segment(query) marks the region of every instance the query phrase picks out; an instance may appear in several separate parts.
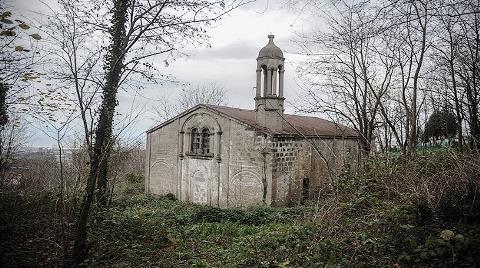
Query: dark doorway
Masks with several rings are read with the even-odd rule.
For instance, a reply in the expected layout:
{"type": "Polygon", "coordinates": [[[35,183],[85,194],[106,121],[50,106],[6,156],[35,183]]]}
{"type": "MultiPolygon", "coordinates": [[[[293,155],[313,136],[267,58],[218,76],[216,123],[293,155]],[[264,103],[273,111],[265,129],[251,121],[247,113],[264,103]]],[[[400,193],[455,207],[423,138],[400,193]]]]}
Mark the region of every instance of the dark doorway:
{"type": "Polygon", "coordinates": [[[310,181],[308,177],[304,177],[303,179],[302,196],[302,200],[304,201],[308,199],[309,198],[310,188],[310,181]]]}

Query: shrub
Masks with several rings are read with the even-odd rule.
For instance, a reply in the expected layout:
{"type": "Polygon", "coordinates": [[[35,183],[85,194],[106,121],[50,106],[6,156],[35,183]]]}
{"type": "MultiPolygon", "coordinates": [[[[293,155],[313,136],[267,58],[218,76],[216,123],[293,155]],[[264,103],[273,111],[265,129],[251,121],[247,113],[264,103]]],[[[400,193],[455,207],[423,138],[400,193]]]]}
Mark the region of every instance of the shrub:
{"type": "MultiPolygon", "coordinates": [[[[403,157],[397,154],[385,154],[370,158],[361,170],[360,181],[374,181],[373,185],[369,186],[370,195],[374,194],[378,198],[398,203],[413,204],[412,211],[420,224],[435,219],[449,222],[468,221],[472,223],[479,222],[480,208],[480,200],[474,196],[479,195],[480,183],[480,159],[476,154],[462,153],[444,149],[419,152],[417,156],[403,157]]],[[[363,188],[356,186],[359,190],[363,188]]]]}
{"type": "Polygon", "coordinates": [[[137,174],[133,173],[129,173],[126,175],[126,179],[128,183],[132,184],[136,184],[143,183],[144,181],[144,176],[142,175],[137,174]]]}
{"type": "Polygon", "coordinates": [[[480,194],[478,186],[471,182],[463,187],[450,189],[443,195],[439,198],[438,209],[439,216],[442,221],[451,222],[480,223],[480,201],[478,197],[480,194]]]}
{"type": "Polygon", "coordinates": [[[474,267],[480,260],[480,256],[478,256],[478,250],[480,247],[480,242],[478,233],[469,232],[469,234],[465,235],[458,233],[456,234],[452,231],[447,229],[442,231],[437,235],[430,236],[421,244],[412,243],[408,252],[403,252],[398,258],[399,261],[404,263],[415,264],[415,266],[442,267],[465,266],[474,267]]]}

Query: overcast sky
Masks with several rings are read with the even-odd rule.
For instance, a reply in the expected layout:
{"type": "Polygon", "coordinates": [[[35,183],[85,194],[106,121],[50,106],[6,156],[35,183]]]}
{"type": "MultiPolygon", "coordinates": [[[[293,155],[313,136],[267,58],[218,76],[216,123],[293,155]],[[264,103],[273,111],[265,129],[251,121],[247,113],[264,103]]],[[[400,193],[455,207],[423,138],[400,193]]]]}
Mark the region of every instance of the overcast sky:
{"type": "MultiPolygon", "coordinates": [[[[209,29],[211,48],[191,48],[186,51],[190,56],[186,58],[181,58],[171,63],[166,70],[179,81],[195,85],[215,82],[225,88],[227,92],[229,106],[252,109],[254,105],[254,90],[256,75],[256,58],[260,49],[268,43],[267,35],[271,33],[275,35],[275,43],[283,50],[286,61],[285,86],[286,112],[294,112],[288,101],[293,101],[299,92],[298,79],[295,72],[295,65],[302,60],[296,53],[291,41],[297,32],[301,31],[298,14],[283,6],[280,0],[259,0],[255,3],[245,6],[234,11],[219,22],[216,26],[209,29]]],[[[174,99],[182,88],[171,84],[166,84],[161,86],[153,85],[142,92],[142,96],[133,96],[129,94],[122,94],[119,99],[120,104],[119,110],[125,114],[133,106],[143,111],[137,123],[131,126],[127,134],[129,138],[139,137],[143,139],[145,130],[155,125],[154,114],[151,107],[159,104],[154,100],[162,98],[174,99]]],[[[13,2],[20,14],[28,14],[33,11],[38,11],[42,5],[39,0],[17,0],[13,2]]],[[[31,146],[50,146],[55,142],[38,131],[34,131],[30,140],[31,146]]]]}

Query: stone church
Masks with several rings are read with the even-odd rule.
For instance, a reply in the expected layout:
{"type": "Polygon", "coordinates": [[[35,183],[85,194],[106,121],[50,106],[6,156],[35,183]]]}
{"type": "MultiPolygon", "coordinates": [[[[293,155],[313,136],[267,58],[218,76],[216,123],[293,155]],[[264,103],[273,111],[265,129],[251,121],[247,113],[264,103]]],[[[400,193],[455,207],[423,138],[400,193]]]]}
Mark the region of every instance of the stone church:
{"type": "Polygon", "coordinates": [[[274,43],[274,35],[268,35],[269,43],[261,49],[257,58],[255,108],[251,110],[200,104],[147,131],[145,192],[157,195],[174,194],[179,200],[221,207],[251,206],[263,204],[270,205],[287,205],[314,197],[317,192],[329,182],[329,174],[357,161],[358,153],[358,135],[353,129],[316,117],[293,115],[284,113],[284,77],[285,69],[283,53],[274,43]]]}

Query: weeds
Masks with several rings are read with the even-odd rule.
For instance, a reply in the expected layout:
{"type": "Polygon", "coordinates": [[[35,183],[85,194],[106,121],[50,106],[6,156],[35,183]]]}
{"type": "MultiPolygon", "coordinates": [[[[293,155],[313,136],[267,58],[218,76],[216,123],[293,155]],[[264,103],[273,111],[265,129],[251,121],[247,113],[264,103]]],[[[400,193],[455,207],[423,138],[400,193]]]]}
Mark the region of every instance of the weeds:
{"type": "MultiPolygon", "coordinates": [[[[222,209],[179,202],[173,196],[157,197],[141,195],[144,186],[139,176],[132,175],[127,186],[119,190],[108,209],[94,211],[90,224],[91,252],[85,266],[146,267],[361,267],[384,267],[388,266],[425,267],[473,266],[479,262],[480,236],[478,195],[480,168],[480,160],[471,155],[460,155],[446,150],[420,155],[415,159],[405,159],[397,155],[384,155],[372,158],[355,174],[342,174],[338,181],[339,191],[335,193],[321,192],[319,199],[306,205],[287,208],[261,207],[245,209],[222,209]]],[[[25,196],[2,191],[0,203],[1,263],[11,267],[30,266],[57,266],[62,262],[55,194],[41,192],[25,196]]],[[[67,226],[71,227],[73,211],[78,201],[73,198],[68,200],[67,226]]]]}

